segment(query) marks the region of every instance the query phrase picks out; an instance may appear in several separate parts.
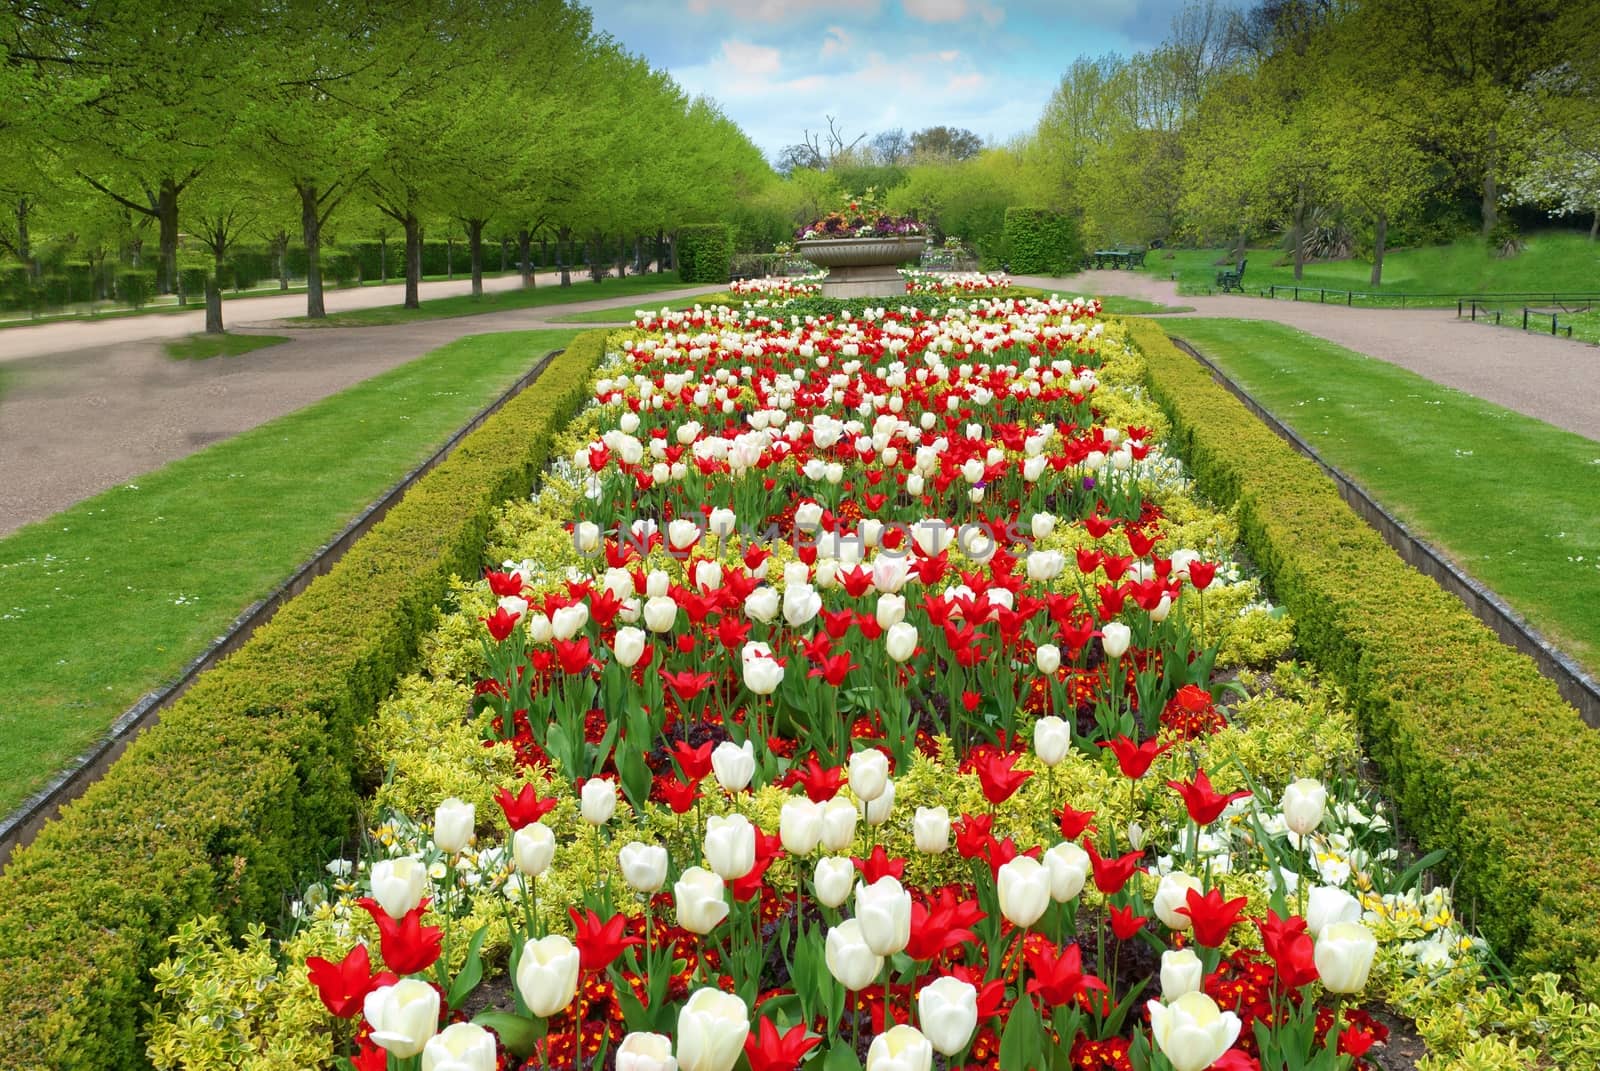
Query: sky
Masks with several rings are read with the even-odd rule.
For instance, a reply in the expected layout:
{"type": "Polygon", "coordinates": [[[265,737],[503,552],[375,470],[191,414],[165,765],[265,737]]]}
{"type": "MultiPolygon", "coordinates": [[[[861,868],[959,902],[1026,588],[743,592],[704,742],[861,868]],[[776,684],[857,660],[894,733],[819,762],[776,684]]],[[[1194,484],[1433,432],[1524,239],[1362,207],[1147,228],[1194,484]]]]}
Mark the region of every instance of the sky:
{"type": "Polygon", "coordinates": [[[770,158],[809,132],[827,131],[827,116],[833,116],[847,139],[898,127],[910,133],[933,124],[966,127],[987,141],[1003,142],[1032,128],[1064,71],[1078,55],[1139,52],[1160,43],[1184,0],[699,0],[589,0],[597,27],[672,75],[690,94],[712,97],[770,158]]]}

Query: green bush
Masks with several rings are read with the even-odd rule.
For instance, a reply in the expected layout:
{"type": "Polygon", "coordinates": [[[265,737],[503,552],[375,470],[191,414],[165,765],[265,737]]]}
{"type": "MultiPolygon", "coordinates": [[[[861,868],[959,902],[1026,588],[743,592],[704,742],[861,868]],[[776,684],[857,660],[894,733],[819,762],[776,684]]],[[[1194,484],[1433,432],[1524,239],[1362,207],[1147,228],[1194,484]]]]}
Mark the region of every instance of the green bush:
{"type": "Polygon", "coordinates": [[[1345,505],[1330,479],[1271,432],[1149,321],[1131,321],[1133,340],[1146,357],[1148,388],[1173,422],[1175,443],[1204,493],[1236,507],[1243,541],[1296,622],[1297,644],[1344,686],[1361,717],[1368,749],[1394,793],[1408,833],[1428,849],[1447,848],[1458,897],[1499,954],[1521,974],[1558,971],[1600,997],[1600,858],[1594,836],[1600,825],[1600,738],[1523,655],[1508,647],[1435,582],[1410,568],[1345,505]]]}
{"type": "Polygon", "coordinates": [[[155,280],[153,272],[141,271],[124,271],[117,274],[117,296],[125,304],[137,309],[149,302],[155,291],[155,280]]]}
{"type": "Polygon", "coordinates": [[[680,278],[687,283],[727,283],[730,278],[730,266],[733,253],[733,235],[730,228],[723,224],[684,225],[676,231],[677,261],[680,278]]]}
{"type": "Polygon", "coordinates": [[[71,280],[64,274],[45,275],[39,282],[43,307],[59,309],[67,306],[72,301],[71,280]]]}
{"type": "Polygon", "coordinates": [[[586,398],[589,376],[604,351],[605,332],[587,332],[545,370],[536,389],[525,391],[476,431],[407,494],[335,567],[287,604],[238,651],[200,679],[81,799],[71,804],[0,872],[0,1047],[8,1071],[97,1071],[146,1067],[139,1030],[143,1005],[151,999],[149,969],[166,953],[165,936],[197,912],[223,914],[237,933],[253,917],[275,917],[292,882],[352,831],[356,810],[355,731],[415,660],[418,641],[432,625],[453,576],[477,576],[492,517],[507,497],[525,495],[547,462],[551,443],[586,398]]]}
{"type": "Polygon", "coordinates": [[[348,286],[357,283],[360,277],[360,268],[357,258],[350,253],[341,251],[324,255],[321,262],[325,281],[330,282],[335,286],[348,286]]]}
{"type": "Polygon", "coordinates": [[[69,281],[70,300],[74,302],[89,302],[96,298],[96,270],[92,264],[81,262],[68,262],[63,267],[63,273],[69,281]]]}
{"type": "Polygon", "coordinates": [[[180,289],[186,301],[204,301],[209,272],[203,267],[186,267],[179,272],[180,289]]]}
{"type": "Polygon", "coordinates": [[[1006,208],[1004,219],[1003,241],[1004,255],[1012,273],[1055,275],[1076,271],[1083,259],[1084,251],[1075,218],[1067,214],[1043,208],[1025,207],[1006,208]]]}

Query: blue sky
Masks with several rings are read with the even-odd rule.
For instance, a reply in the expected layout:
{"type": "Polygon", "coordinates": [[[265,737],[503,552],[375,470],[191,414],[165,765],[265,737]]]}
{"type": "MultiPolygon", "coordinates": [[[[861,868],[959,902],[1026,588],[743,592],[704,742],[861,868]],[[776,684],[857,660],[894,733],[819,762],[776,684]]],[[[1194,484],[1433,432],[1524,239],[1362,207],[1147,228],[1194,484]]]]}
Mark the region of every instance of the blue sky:
{"type": "Polygon", "coordinates": [[[1094,0],[1088,3],[1041,0],[591,0],[596,26],[673,75],[688,92],[713,97],[769,156],[811,131],[826,130],[826,115],[835,116],[847,137],[901,126],[908,132],[938,123],[969,128],[985,139],[1003,141],[1032,128],[1063,70],[1078,56],[1145,50],[1159,43],[1184,0],[1094,0]]]}

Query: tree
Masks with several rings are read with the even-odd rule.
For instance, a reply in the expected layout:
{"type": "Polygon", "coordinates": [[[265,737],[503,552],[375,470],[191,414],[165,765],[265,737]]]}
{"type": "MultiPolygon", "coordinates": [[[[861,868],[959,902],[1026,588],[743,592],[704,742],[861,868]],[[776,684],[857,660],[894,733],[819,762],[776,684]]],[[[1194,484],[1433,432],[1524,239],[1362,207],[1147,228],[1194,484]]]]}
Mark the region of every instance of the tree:
{"type": "Polygon", "coordinates": [[[911,141],[902,127],[879,132],[870,142],[880,164],[895,166],[907,161],[912,153],[911,141]]]}
{"type": "Polygon", "coordinates": [[[983,148],[982,140],[970,130],[940,125],[925,128],[914,133],[911,138],[913,156],[920,160],[929,161],[939,160],[954,161],[965,160],[977,155],[983,148]]]}

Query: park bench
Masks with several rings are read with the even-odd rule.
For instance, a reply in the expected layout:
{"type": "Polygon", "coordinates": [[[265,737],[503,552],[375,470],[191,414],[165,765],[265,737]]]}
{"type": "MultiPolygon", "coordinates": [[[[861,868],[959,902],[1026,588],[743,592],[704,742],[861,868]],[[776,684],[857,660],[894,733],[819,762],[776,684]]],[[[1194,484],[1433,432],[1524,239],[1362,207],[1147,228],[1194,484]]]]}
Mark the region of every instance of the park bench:
{"type": "Polygon", "coordinates": [[[1131,270],[1136,267],[1143,267],[1146,250],[1116,249],[1095,250],[1090,259],[1093,267],[1097,269],[1108,267],[1114,270],[1125,268],[1131,270]]]}
{"type": "Polygon", "coordinates": [[[1236,291],[1243,293],[1242,280],[1248,260],[1241,259],[1233,270],[1225,269],[1217,273],[1216,284],[1223,292],[1236,291]]]}

